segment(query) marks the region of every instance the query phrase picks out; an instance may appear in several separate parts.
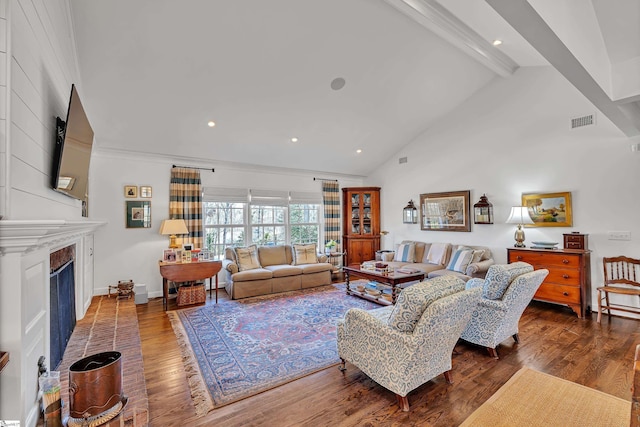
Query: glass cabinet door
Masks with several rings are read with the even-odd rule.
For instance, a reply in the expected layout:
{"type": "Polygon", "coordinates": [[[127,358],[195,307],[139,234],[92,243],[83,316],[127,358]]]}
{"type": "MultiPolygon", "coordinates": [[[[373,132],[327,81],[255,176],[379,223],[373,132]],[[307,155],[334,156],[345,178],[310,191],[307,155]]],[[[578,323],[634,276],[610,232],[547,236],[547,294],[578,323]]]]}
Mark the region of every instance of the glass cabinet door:
{"type": "Polygon", "coordinates": [[[362,206],[362,228],[361,226],[362,234],[372,234],[371,219],[371,203],[372,197],[371,193],[363,193],[362,196],[363,201],[362,206]]]}
{"type": "Polygon", "coordinates": [[[360,234],[362,229],[360,210],[360,193],[356,193],[351,195],[351,234],[360,234]]]}

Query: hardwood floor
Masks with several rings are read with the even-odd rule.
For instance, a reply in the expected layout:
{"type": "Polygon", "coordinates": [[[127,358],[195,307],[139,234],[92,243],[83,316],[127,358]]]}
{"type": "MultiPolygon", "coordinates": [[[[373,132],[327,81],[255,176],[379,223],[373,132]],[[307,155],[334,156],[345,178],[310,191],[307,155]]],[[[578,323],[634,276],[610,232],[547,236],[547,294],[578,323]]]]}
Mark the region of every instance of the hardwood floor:
{"type": "MultiPolygon", "coordinates": [[[[442,375],[409,393],[410,412],[399,411],[394,394],[373,382],[348,362],[344,375],[336,366],[235,403],[215,409],[202,418],[196,418],[178,346],[169,321],[162,307],[162,299],[154,299],[145,305],[138,305],[137,310],[149,404],[150,426],[400,426],[457,426],[524,365],[629,400],[635,347],[640,341],[640,321],[616,317],[604,318],[600,326],[593,315],[581,321],[569,308],[532,301],[520,321],[520,345],[509,339],[498,347],[499,361],[489,357],[485,349],[463,342],[457,344],[453,357],[453,384],[447,384],[442,375]]],[[[221,289],[220,304],[230,303],[221,289]]],[[[175,301],[170,301],[169,309],[176,309],[175,301]]],[[[211,298],[206,304],[215,304],[211,298]]]]}

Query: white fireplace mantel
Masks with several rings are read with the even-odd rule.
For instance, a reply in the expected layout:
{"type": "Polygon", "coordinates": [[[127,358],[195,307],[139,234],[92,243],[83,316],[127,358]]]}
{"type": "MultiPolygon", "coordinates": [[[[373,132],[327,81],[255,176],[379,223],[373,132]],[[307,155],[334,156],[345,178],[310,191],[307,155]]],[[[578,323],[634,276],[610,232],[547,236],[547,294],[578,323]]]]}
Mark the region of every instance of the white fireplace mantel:
{"type": "Polygon", "coordinates": [[[0,220],[0,253],[4,254],[20,252],[28,252],[39,248],[55,246],[59,242],[71,239],[77,236],[88,234],[93,232],[98,228],[108,223],[106,221],[84,220],[0,220]]]}

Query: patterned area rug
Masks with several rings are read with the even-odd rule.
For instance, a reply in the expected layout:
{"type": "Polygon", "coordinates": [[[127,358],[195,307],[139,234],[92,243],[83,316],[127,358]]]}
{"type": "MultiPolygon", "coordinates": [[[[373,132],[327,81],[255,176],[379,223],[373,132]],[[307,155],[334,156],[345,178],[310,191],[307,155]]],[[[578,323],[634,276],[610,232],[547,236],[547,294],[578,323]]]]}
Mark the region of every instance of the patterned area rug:
{"type": "Polygon", "coordinates": [[[336,323],[349,308],[356,307],[364,309],[377,308],[381,306],[354,296],[346,295],[344,285],[339,284],[252,298],[223,302],[217,305],[210,305],[168,312],[175,332],[181,344],[197,413],[202,416],[210,410],[259,393],[339,363],[336,342],[336,323]]]}

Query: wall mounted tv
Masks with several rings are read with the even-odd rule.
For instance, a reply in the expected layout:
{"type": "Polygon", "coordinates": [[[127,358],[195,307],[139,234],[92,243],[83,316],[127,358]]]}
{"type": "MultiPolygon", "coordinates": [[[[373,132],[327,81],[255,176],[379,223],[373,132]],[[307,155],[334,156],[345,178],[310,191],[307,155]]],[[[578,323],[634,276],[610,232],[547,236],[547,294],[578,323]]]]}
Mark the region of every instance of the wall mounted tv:
{"type": "Polygon", "coordinates": [[[72,85],[66,120],[65,122],[59,117],[57,118],[56,141],[54,153],[51,185],[53,189],[74,198],[86,201],[88,196],[88,183],[90,160],[94,134],[74,85],[72,85]]]}

